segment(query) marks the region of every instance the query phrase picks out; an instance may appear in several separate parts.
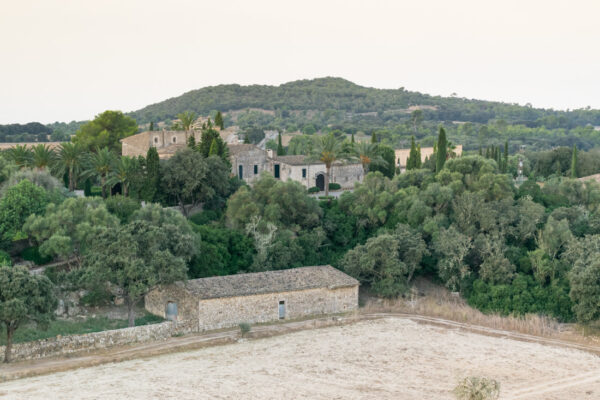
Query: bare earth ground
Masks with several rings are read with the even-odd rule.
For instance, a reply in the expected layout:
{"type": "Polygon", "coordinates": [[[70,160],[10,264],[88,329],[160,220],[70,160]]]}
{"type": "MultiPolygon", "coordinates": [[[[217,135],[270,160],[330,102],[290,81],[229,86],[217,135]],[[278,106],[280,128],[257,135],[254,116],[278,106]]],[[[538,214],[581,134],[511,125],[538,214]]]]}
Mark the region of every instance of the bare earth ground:
{"type": "Polygon", "coordinates": [[[600,358],[583,351],[482,335],[451,328],[417,323],[409,319],[391,318],[363,321],[353,324],[297,332],[286,335],[191,351],[104,365],[7,382],[0,385],[0,399],[51,399],[56,398],[101,399],[202,399],[206,398],[227,399],[452,399],[451,390],[460,378],[471,375],[492,377],[501,382],[501,399],[557,400],[562,399],[600,399],[600,358]]]}

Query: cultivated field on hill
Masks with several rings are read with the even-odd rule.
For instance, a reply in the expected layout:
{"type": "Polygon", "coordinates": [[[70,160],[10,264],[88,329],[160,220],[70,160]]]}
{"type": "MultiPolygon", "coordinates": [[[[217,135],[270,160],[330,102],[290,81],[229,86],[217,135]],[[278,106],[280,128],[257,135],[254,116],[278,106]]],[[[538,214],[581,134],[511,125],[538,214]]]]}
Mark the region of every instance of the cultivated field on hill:
{"type": "Polygon", "coordinates": [[[172,399],[299,399],[452,399],[451,390],[460,378],[471,375],[492,377],[501,383],[501,399],[595,399],[600,397],[600,358],[581,351],[482,335],[414,322],[408,319],[386,318],[337,327],[303,331],[281,336],[198,350],[87,368],[0,384],[0,399],[34,399],[65,398],[92,399],[146,399],[151,398],[172,399]]]}

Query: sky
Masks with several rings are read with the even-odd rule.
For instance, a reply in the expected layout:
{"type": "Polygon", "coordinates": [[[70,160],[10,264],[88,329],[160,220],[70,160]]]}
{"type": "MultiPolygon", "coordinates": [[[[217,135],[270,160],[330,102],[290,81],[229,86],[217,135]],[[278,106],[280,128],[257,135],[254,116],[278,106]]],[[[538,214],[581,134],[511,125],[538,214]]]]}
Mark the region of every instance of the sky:
{"type": "Polygon", "coordinates": [[[557,109],[600,108],[600,54],[598,43],[600,36],[600,0],[420,0],[416,1],[354,0],[221,0],[217,1],[189,0],[0,0],[0,123],[50,122],[91,119],[106,109],[130,111],[206,86],[231,83],[276,85],[295,80],[329,76],[342,77],[360,85],[379,88],[403,88],[430,94],[503,101],[557,109]]]}

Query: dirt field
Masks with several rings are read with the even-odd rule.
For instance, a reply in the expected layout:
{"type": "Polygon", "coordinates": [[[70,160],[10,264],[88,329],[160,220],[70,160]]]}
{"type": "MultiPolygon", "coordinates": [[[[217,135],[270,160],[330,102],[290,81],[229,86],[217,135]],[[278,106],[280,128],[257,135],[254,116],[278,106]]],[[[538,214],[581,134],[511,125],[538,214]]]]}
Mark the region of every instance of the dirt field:
{"type": "Polygon", "coordinates": [[[470,375],[493,377],[501,382],[501,399],[600,399],[600,358],[581,351],[487,336],[417,323],[407,319],[388,318],[381,320],[364,321],[355,324],[300,332],[264,339],[100,366],[14,381],[0,384],[0,399],[43,399],[66,398],[89,399],[145,399],[152,398],[169,399],[300,399],[452,399],[451,391],[459,378],[470,375]]]}

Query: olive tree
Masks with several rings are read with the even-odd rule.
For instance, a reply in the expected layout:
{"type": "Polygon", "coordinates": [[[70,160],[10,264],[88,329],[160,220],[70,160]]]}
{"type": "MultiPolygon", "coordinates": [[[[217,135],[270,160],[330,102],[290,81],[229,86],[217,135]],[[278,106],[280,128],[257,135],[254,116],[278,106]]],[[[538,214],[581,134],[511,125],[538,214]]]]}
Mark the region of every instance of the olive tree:
{"type": "Polygon", "coordinates": [[[43,327],[49,322],[56,307],[57,301],[52,283],[46,276],[30,274],[27,268],[20,266],[13,267],[4,266],[0,268],[0,320],[6,328],[6,342],[4,362],[10,362],[12,342],[15,331],[26,322],[32,321],[43,327]]]}

